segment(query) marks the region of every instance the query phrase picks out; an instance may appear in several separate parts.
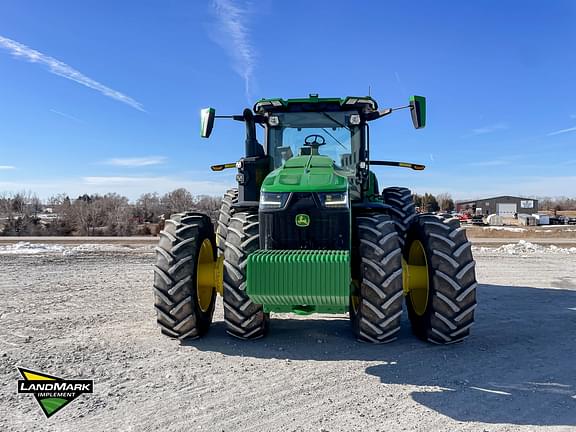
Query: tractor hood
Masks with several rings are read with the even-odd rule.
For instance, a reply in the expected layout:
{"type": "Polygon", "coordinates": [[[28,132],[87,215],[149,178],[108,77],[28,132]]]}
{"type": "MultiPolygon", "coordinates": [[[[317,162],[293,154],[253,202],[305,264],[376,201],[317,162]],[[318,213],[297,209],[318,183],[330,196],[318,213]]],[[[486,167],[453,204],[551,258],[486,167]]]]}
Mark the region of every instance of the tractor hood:
{"type": "Polygon", "coordinates": [[[334,167],[334,162],[330,157],[317,155],[309,156],[297,156],[290,159],[281,167],[271,172],[265,179],[262,185],[262,191],[267,192],[305,192],[324,191],[329,192],[346,191],[348,186],[348,180],[346,176],[334,167]]]}

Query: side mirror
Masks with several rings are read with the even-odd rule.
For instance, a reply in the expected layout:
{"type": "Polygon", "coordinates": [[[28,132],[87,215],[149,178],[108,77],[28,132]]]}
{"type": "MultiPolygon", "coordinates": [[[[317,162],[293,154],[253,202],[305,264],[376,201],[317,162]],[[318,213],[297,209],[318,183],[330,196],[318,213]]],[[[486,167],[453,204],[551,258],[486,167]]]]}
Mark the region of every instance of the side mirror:
{"type": "Polygon", "coordinates": [[[410,106],[412,120],[413,124],[416,129],[424,128],[426,124],[426,98],[422,96],[411,96],[409,104],[410,106]]]}
{"type": "Polygon", "coordinates": [[[201,110],[201,132],[200,134],[202,138],[208,138],[211,134],[214,125],[215,113],[215,108],[206,108],[201,110]]]}

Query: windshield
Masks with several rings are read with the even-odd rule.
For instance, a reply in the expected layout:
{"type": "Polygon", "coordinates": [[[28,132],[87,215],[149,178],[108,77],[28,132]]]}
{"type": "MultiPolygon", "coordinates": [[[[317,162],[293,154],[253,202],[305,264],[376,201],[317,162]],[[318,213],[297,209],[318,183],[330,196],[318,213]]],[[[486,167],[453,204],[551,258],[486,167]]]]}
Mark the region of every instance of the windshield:
{"type": "Polygon", "coordinates": [[[279,123],[277,127],[268,127],[268,153],[273,160],[275,169],[281,166],[292,157],[306,154],[318,154],[328,156],[334,161],[336,167],[346,170],[354,171],[358,158],[360,143],[360,132],[359,127],[350,125],[349,116],[358,112],[312,112],[306,113],[298,112],[296,113],[274,113],[273,115],[278,117],[279,123]],[[307,141],[325,142],[320,147],[305,145],[306,136],[316,135],[321,137],[307,141]]]}

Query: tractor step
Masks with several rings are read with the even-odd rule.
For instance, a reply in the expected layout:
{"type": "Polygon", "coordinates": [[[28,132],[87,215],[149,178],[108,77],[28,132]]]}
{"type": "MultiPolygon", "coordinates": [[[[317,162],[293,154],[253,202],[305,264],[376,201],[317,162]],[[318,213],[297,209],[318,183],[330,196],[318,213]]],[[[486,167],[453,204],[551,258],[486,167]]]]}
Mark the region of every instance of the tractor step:
{"type": "Polygon", "coordinates": [[[302,314],[321,312],[343,313],[348,310],[351,278],[350,271],[350,255],[348,251],[338,250],[259,250],[249,255],[247,266],[247,278],[246,293],[254,303],[264,305],[264,311],[283,312],[294,312],[302,314]]]}

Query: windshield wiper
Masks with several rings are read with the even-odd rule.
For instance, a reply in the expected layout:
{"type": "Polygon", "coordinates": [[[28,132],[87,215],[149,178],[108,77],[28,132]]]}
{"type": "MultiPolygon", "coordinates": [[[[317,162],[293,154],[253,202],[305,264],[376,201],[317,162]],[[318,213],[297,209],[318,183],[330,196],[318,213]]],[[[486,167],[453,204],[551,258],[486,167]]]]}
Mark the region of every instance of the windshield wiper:
{"type": "Polygon", "coordinates": [[[334,122],[338,125],[346,129],[351,132],[351,130],[344,124],[340,122],[331,116],[326,113],[327,112],[320,111],[324,116],[328,118],[334,122]]]}
{"type": "Polygon", "coordinates": [[[330,137],[345,149],[348,150],[348,147],[343,144],[327,130],[328,129],[322,128],[323,131],[327,133],[330,137]]]}

